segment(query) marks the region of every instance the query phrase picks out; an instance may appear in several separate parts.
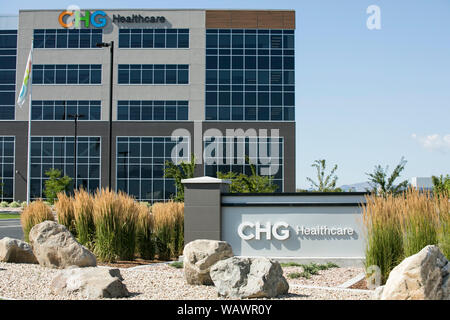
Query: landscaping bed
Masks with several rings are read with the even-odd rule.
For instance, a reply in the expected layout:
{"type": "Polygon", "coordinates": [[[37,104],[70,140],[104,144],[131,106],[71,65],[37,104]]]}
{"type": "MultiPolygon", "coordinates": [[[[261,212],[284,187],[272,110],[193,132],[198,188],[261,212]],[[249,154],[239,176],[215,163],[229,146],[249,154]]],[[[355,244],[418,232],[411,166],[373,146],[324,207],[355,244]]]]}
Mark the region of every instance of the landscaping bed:
{"type": "MultiPolygon", "coordinates": [[[[183,269],[173,267],[167,264],[154,264],[135,269],[120,267],[122,278],[132,296],[123,299],[133,300],[137,299],[142,300],[164,299],[175,300],[191,299],[195,300],[204,299],[220,299],[214,286],[187,285],[184,276],[183,269]]],[[[58,295],[52,294],[50,285],[59,270],[47,268],[33,264],[17,264],[0,262],[0,297],[13,299],[62,300],[72,300],[85,299],[76,294],[58,295]]],[[[364,292],[357,290],[338,290],[337,286],[348,280],[354,275],[361,273],[363,269],[341,268],[334,268],[328,270],[324,270],[308,279],[291,279],[286,277],[290,286],[289,293],[284,296],[280,296],[279,299],[311,299],[315,300],[330,299],[372,299],[372,291],[364,292]],[[298,286],[308,284],[322,287],[329,286],[336,289],[332,290],[298,286]]],[[[283,267],[284,275],[293,271],[292,267],[283,267]]],[[[146,261],[138,261],[139,264],[146,261]]],[[[124,265],[130,266],[129,262],[124,265]]]]}

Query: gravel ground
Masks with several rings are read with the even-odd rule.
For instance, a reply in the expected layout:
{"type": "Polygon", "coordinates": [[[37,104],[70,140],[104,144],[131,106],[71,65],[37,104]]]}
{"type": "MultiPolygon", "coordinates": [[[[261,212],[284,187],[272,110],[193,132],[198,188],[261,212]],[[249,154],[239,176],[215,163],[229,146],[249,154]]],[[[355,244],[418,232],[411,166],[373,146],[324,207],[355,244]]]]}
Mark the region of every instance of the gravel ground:
{"type": "Polygon", "coordinates": [[[304,270],[300,267],[283,267],[284,275],[290,284],[297,285],[301,285],[331,287],[336,287],[364,272],[364,269],[360,268],[333,268],[326,270],[320,270],[317,275],[312,275],[310,279],[303,278],[303,277],[291,279],[286,275],[296,272],[300,273],[304,270]]]}
{"type": "MultiPolygon", "coordinates": [[[[186,284],[183,275],[183,270],[162,264],[132,269],[120,269],[126,285],[132,296],[126,299],[162,300],[166,299],[174,300],[193,299],[191,300],[221,299],[213,286],[194,286],[186,284]]],[[[4,263],[0,261],[0,297],[17,299],[48,300],[85,299],[76,294],[61,296],[56,296],[50,292],[50,283],[60,270],[45,268],[38,265],[4,263]]],[[[279,299],[303,299],[324,300],[328,299],[337,300],[345,299],[360,300],[372,298],[372,292],[362,292],[358,290],[331,290],[301,287],[301,285],[307,285],[335,287],[362,272],[362,269],[352,268],[336,268],[320,271],[320,275],[316,275],[308,279],[287,279],[290,285],[289,294],[279,299]]],[[[296,267],[283,268],[285,274],[295,271],[296,267]]]]}

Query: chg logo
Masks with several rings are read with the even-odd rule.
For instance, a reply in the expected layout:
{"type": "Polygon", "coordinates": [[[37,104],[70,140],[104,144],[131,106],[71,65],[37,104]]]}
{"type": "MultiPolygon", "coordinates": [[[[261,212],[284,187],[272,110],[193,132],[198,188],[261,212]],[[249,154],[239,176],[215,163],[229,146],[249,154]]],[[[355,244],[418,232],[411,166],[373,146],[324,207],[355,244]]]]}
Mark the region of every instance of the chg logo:
{"type": "Polygon", "coordinates": [[[101,28],[105,26],[107,21],[106,18],[106,12],[99,10],[92,12],[85,10],[83,14],[79,8],[74,9],[70,9],[70,8],[60,13],[58,20],[61,26],[65,28],[80,28],[80,23],[84,21],[84,27],[88,29],[91,25],[97,28],[101,28]]]}

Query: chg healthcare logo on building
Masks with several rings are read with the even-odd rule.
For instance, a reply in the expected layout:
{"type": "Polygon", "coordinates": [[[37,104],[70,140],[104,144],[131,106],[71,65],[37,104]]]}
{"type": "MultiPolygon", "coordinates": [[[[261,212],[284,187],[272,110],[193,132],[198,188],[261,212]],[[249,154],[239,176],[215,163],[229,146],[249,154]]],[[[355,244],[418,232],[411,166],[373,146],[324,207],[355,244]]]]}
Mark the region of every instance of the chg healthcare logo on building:
{"type": "Polygon", "coordinates": [[[59,16],[59,22],[62,27],[67,28],[80,28],[80,22],[84,22],[84,27],[88,29],[91,25],[97,28],[101,28],[105,26],[107,21],[106,16],[106,12],[99,10],[92,12],[85,10],[84,14],[79,10],[64,10],[59,16]]]}

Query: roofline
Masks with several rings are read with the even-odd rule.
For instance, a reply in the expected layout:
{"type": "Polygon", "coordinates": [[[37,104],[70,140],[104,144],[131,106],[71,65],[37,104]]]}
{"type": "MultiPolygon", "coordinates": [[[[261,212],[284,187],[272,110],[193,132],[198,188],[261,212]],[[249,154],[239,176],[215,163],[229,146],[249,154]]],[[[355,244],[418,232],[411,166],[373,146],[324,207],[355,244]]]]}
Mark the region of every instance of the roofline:
{"type": "MultiPolygon", "coordinates": [[[[213,9],[192,9],[188,8],[182,9],[183,8],[178,9],[150,8],[83,8],[83,10],[94,10],[117,11],[131,11],[135,10],[144,11],[258,11],[281,12],[290,11],[295,12],[295,9],[221,9],[217,8],[213,9]]],[[[58,11],[64,10],[67,8],[61,8],[59,9],[19,9],[19,13],[22,12],[27,12],[48,11],[58,11]]]]}

